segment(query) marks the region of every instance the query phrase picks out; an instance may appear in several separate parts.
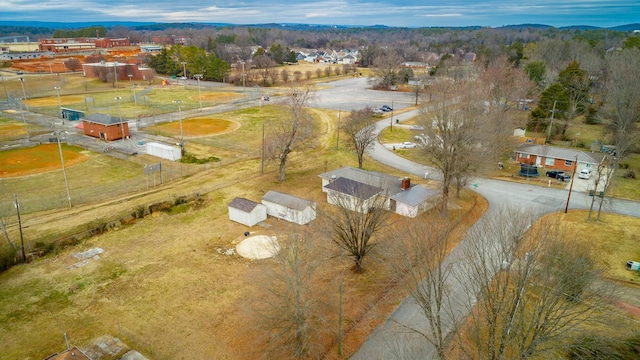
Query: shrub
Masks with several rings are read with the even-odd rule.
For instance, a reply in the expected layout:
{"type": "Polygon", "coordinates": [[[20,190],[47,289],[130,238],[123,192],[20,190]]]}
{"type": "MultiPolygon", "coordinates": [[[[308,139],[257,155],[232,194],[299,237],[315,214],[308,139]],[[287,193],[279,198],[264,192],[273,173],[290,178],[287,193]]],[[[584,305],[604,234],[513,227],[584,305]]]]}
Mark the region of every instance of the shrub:
{"type": "Polygon", "coordinates": [[[8,269],[12,266],[16,264],[17,256],[17,249],[13,248],[14,247],[3,245],[5,246],[0,246],[0,271],[4,271],[8,269]]]}
{"type": "Polygon", "coordinates": [[[626,173],[624,175],[625,178],[630,179],[636,179],[636,176],[635,171],[630,169],[631,170],[626,171],[626,173]]]}

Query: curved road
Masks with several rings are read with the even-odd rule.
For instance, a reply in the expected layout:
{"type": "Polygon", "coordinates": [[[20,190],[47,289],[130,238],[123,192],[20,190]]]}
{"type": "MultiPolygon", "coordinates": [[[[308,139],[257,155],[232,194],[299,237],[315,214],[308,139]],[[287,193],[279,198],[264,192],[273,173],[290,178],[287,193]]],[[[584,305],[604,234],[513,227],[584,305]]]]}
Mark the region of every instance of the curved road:
{"type": "MultiPolygon", "coordinates": [[[[411,297],[407,297],[381,326],[375,329],[352,359],[436,359],[434,347],[414,331],[406,330],[411,329],[425,333],[427,324],[420,309],[411,297]]],[[[557,189],[490,179],[477,178],[473,180],[473,189],[489,201],[489,210],[474,226],[481,226],[486,217],[504,206],[523,208],[540,215],[551,212],[564,211],[569,193],[567,189],[557,189]]],[[[368,153],[375,160],[403,171],[421,177],[428,173],[428,177],[435,180],[441,180],[441,173],[437,170],[400,157],[377,142],[368,153]]],[[[465,316],[467,307],[463,304],[472,303],[475,299],[473,294],[466,293],[465,289],[453,275],[447,279],[448,296],[452,306],[452,315],[457,320],[465,316]]],[[[603,206],[603,211],[620,214],[640,217],[640,205],[636,202],[608,198],[603,206]]],[[[569,209],[589,209],[591,198],[586,193],[573,191],[570,198],[569,209]]],[[[469,240],[465,237],[445,260],[445,265],[459,263],[462,258],[462,249],[469,240]]],[[[412,111],[394,117],[401,122],[415,116],[418,111],[412,111]]],[[[389,119],[383,119],[376,124],[378,132],[389,125],[389,119]]],[[[452,324],[446,324],[446,333],[451,332],[452,324]]]]}

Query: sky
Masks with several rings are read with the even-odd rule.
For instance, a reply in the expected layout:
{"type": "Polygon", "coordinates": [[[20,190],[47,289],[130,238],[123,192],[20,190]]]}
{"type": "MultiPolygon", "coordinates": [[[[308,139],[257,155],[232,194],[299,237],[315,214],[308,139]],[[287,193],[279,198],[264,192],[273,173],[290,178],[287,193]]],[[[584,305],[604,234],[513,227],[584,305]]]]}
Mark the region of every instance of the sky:
{"type": "Polygon", "coordinates": [[[585,25],[608,27],[640,22],[640,0],[321,0],[311,1],[295,0],[190,0],[184,1],[162,0],[0,0],[0,20],[21,21],[66,22],[134,21],[151,22],[193,22],[247,24],[270,23],[292,23],[334,25],[383,25],[397,27],[480,26],[496,27],[521,24],[543,24],[558,27],[576,25],[585,25]]]}

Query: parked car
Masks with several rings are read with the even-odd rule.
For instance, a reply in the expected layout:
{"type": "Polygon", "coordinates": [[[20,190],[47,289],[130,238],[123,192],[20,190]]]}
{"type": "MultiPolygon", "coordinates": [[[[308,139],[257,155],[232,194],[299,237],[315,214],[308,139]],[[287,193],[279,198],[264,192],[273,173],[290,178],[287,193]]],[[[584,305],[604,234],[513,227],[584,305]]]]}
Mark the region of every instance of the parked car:
{"type": "Polygon", "coordinates": [[[590,179],[591,175],[591,170],[586,168],[581,170],[578,176],[581,179],[590,179]]]}
{"type": "Polygon", "coordinates": [[[547,171],[546,174],[547,177],[550,177],[556,179],[559,174],[563,174],[565,173],[560,171],[554,170],[550,170],[552,171],[547,171]]]}
{"type": "Polygon", "coordinates": [[[382,110],[378,108],[374,108],[373,110],[372,108],[372,112],[375,114],[382,114],[383,112],[382,110]]]}
{"type": "Polygon", "coordinates": [[[424,126],[416,125],[411,125],[410,128],[411,130],[415,130],[419,131],[424,130],[424,126]]]}
{"type": "Polygon", "coordinates": [[[268,96],[263,96],[262,99],[263,97],[263,101],[270,101],[270,97],[268,96]]]}
{"type": "Polygon", "coordinates": [[[416,146],[416,144],[411,142],[403,142],[400,146],[400,148],[405,149],[411,148],[415,148],[416,146]]]}
{"type": "Polygon", "coordinates": [[[383,111],[388,112],[393,110],[390,106],[386,105],[383,105],[379,108],[383,111]]]}
{"type": "Polygon", "coordinates": [[[569,182],[571,180],[571,176],[567,174],[563,173],[559,174],[558,174],[556,178],[557,179],[560,181],[565,182],[569,182]]]}

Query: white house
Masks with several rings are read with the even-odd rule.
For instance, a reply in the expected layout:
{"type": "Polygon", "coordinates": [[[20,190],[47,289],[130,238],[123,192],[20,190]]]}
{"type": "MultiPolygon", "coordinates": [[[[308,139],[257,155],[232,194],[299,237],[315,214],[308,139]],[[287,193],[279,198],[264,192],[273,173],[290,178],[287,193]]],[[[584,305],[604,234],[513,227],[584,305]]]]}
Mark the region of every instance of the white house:
{"type": "Polygon", "coordinates": [[[274,191],[269,191],[262,197],[262,204],[266,206],[267,214],[274,217],[292,222],[301,225],[307,224],[316,218],[316,203],[311,201],[287,194],[274,191]]]}
{"type": "Polygon", "coordinates": [[[340,177],[323,187],[327,193],[327,202],[330,204],[344,207],[348,209],[362,213],[366,213],[376,204],[376,200],[382,199],[380,196],[384,189],[346,178],[340,177]]]}
{"type": "Polygon", "coordinates": [[[392,201],[391,208],[395,208],[395,212],[403,216],[414,218],[418,215],[434,207],[438,199],[439,199],[437,190],[428,189],[420,185],[415,185],[390,197],[391,201],[392,201]]]}
{"type": "Polygon", "coordinates": [[[229,218],[230,220],[235,221],[250,227],[258,223],[267,219],[267,213],[266,206],[264,205],[245,198],[235,197],[228,206],[229,218]]]}
{"type": "MultiPolygon", "coordinates": [[[[439,192],[417,185],[412,185],[408,177],[403,178],[381,173],[368,171],[351,167],[343,167],[319,175],[322,180],[322,191],[327,193],[327,202],[336,205],[336,194],[343,193],[354,198],[360,198],[360,202],[375,191],[373,197],[377,199],[385,209],[392,211],[404,216],[414,217],[434,206],[439,197],[439,192]],[[345,184],[341,177],[352,181],[345,184]],[[337,185],[332,184],[339,180],[337,185]],[[363,185],[368,185],[368,188],[363,185]]],[[[366,206],[372,206],[374,200],[367,200],[366,206]]]]}

